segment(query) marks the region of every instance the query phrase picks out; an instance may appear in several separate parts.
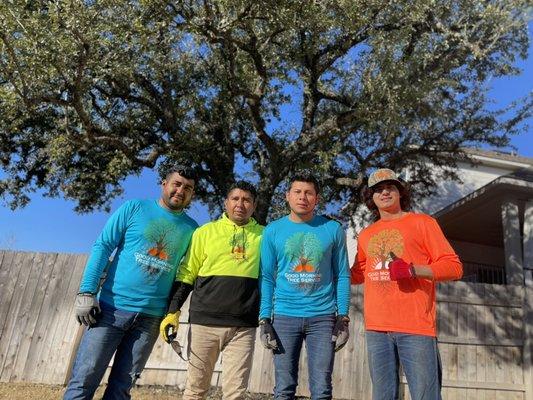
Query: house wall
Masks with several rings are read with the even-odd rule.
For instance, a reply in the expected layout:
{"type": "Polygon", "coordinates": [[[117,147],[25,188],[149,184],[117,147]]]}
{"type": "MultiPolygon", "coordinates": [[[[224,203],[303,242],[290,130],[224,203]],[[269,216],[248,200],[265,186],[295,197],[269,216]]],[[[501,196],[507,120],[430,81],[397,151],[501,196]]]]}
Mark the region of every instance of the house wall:
{"type": "Polygon", "coordinates": [[[467,163],[459,163],[459,176],[462,182],[457,182],[449,180],[440,183],[437,189],[435,195],[421,200],[416,204],[416,208],[421,211],[432,214],[478,189],[482,187],[499,177],[511,173],[521,167],[514,165],[501,165],[497,166],[491,165],[474,165],[467,163]]]}
{"type": "Polygon", "coordinates": [[[450,241],[450,243],[463,262],[470,262],[504,267],[505,263],[504,247],[495,247],[477,244],[475,243],[460,241],[450,241]]]}

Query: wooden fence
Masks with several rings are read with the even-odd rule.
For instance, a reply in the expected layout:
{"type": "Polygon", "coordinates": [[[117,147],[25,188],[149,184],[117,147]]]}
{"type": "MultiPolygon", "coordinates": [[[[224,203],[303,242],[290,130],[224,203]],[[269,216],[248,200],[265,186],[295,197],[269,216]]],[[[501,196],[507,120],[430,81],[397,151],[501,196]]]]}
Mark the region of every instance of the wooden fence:
{"type": "MultiPolygon", "coordinates": [[[[527,324],[523,306],[528,300],[525,287],[454,282],[440,285],[438,293],[439,335],[441,357],[443,364],[444,399],[533,399],[528,379],[531,375],[531,348],[525,344],[527,324]]],[[[0,251],[0,382],[21,381],[54,384],[63,384],[79,327],[73,315],[73,304],[86,260],[86,255],[0,251]]],[[[366,360],[362,314],[362,288],[355,285],[352,289],[351,326],[351,338],[349,344],[337,354],[334,373],[334,397],[340,399],[370,399],[371,387],[366,360]]],[[[184,386],[186,363],[177,357],[169,345],[159,339],[138,384],[184,386]]],[[[257,339],[250,385],[250,391],[270,393],[273,387],[273,370],[271,354],[263,349],[257,339]]],[[[308,395],[307,386],[306,355],[304,350],[301,359],[299,395],[308,395]]],[[[179,338],[185,349],[187,344],[187,312],[183,312],[179,338]]],[[[213,385],[219,385],[221,366],[219,362],[212,380],[213,385]]],[[[410,397],[403,377],[402,394],[405,399],[410,397]]]]}

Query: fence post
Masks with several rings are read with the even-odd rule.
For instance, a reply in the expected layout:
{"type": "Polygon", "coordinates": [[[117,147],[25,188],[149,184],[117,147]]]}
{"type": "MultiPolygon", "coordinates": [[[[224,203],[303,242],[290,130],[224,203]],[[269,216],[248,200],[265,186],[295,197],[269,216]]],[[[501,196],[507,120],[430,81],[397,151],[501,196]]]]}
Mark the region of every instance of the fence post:
{"type": "Polygon", "coordinates": [[[523,256],[524,278],[524,289],[523,320],[523,336],[524,340],[523,347],[523,365],[525,389],[525,398],[529,399],[533,399],[533,303],[533,200],[529,200],[525,205],[524,215],[523,238],[523,256]]]}
{"type": "Polygon", "coordinates": [[[79,325],[73,343],[72,347],[70,352],[68,365],[66,371],[63,386],[67,385],[71,377],[74,363],[81,339],[85,331],[85,325],[79,325]]]}

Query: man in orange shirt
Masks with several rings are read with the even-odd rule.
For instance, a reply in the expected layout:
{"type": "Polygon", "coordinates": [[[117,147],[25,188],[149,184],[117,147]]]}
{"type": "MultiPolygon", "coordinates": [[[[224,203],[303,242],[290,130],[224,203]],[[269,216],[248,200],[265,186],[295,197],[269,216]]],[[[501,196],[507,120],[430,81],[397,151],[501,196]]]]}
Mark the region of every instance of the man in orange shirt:
{"type": "Polygon", "coordinates": [[[376,222],[361,231],[358,238],[357,256],[351,271],[352,284],[364,284],[364,313],[370,373],[373,385],[373,400],[397,399],[399,394],[399,362],[403,366],[412,400],[441,400],[441,366],[436,337],[436,299],[435,288],[436,282],[459,279],[462,275],[462,264],[446,239],[436,221],[428,215],[406,212],[410,207],[410,192],[391,169],[379,169],[370,175],[367,186],[363,193],[364,201],[373,214],[376,222]]]}

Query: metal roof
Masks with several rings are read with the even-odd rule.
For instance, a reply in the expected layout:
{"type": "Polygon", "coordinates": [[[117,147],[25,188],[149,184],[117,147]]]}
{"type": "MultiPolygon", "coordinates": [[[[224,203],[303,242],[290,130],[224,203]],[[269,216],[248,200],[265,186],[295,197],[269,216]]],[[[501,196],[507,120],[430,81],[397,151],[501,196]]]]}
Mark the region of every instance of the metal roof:
{"type": "Polygon", "coordinates": [[[515,153],[511,152],[507,152],[496,150],[487,150],[476,148],[466,148],[465,151],[467,154],[501,160],[510,162],[527,164],[533,166],[533,158],[529,157],[521,156],[515,153]]]}

